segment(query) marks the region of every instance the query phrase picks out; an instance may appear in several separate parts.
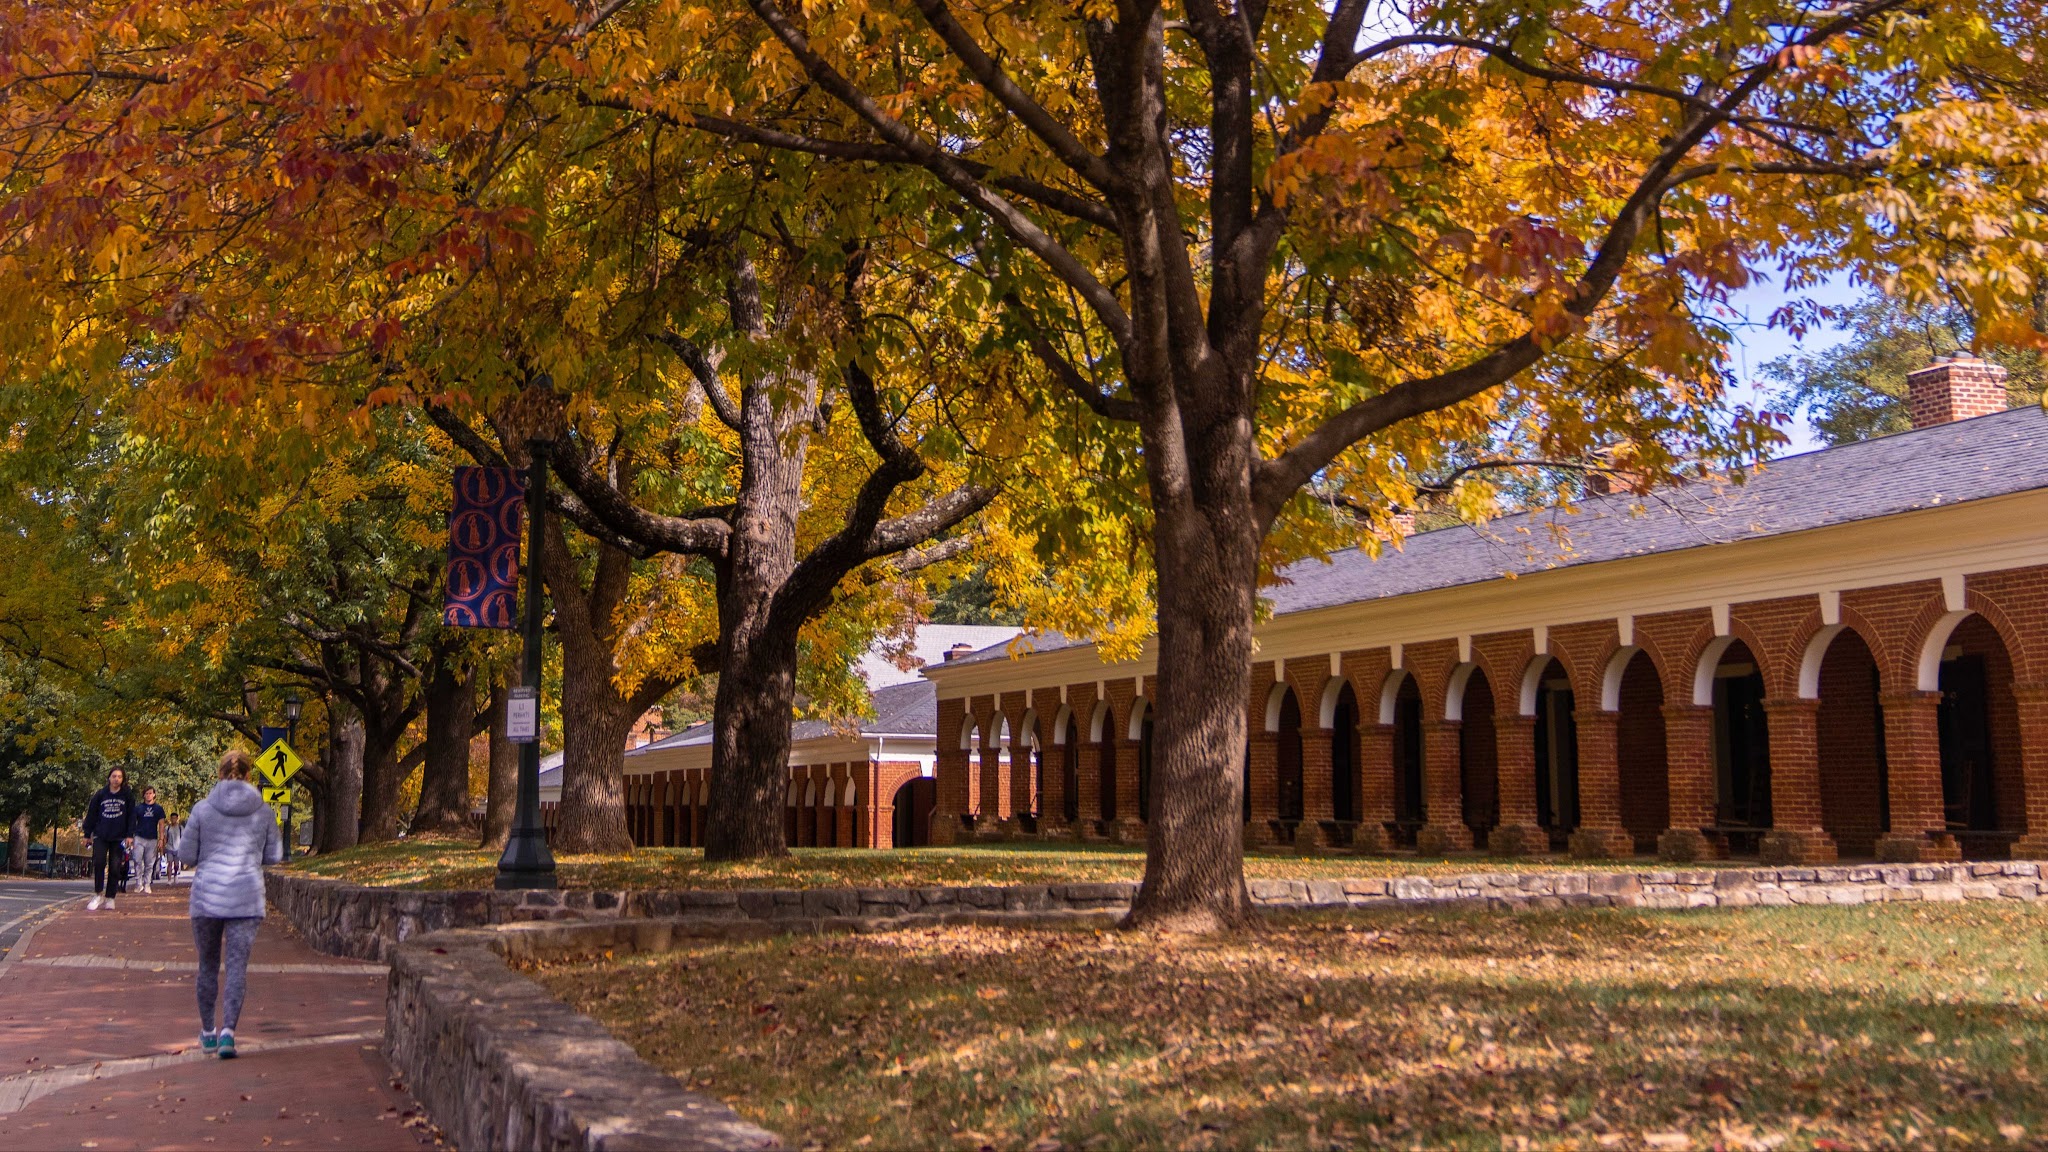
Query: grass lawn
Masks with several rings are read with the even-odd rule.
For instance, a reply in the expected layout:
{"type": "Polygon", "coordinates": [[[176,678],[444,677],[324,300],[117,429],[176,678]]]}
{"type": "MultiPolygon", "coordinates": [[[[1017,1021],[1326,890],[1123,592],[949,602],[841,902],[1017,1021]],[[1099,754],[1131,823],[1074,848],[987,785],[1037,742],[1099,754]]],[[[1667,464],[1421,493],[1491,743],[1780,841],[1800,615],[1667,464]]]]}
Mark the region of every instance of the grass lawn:
{"type": "MultiPolygon", "coordinates": [[[[800,849],[782,860],[708,865],[698,849],[641,849],[629,855],[559,856],[557,862],[563,888],[705,888],[893,886],[1139,881],[1144,867],[1142,847],[1024,843],[885,851],[854,849],[800,849]]],[[[471,841],[426,837],[305,858],[291,867],[301,871],[370,885],[427,888],[490,888],[500,853],[477,851],[471,841]]],[[[1382,857],[1301,857],[1290,854],[1250,854],[1245,862],[1248,877],[1293,879],[1352,878],[1601,867],[1633,869],[1667,867],[1648,860],[1596,863],[1552,857],[1507,861],[1477,855],[1448,858],[1382,857]]]]}
{"type": "Polygon", "coordinates": [[[952,929],[695,946],[675,953],[542,967],[534,975],[685,1083],[721,1097],[797,1145],[868,1148],[1498,1146],[1811,1148],[2041,1146],[2048,1141],[2048,907],[1996,903],[1662,913],[1612,910],[1509,914],[1453,909],[1278,920],[1259,931],[1199,941],[1073,930],[952,929]]]}

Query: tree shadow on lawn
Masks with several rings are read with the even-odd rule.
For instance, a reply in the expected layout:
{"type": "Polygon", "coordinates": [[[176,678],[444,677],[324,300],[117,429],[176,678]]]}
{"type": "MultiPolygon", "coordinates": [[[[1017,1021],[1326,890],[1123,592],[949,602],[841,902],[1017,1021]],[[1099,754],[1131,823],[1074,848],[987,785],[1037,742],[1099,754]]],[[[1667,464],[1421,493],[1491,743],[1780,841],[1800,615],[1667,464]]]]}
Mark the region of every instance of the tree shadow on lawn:
{"type": "Polygon", "coordinates": [[[2012,940],[1999,917],[1958,909],[1921,924],[1891,910],[1880,922],[1818,908],[1776,913],[1492,913],[1457,911],[1281,921],[1264,931],[1209,941],[972,929],[784,941],[651,958],[604,974],[605,991],[570,993],[659,1063],[697,1077],[788,1137],[842,1146],[870,1134],[879,1146],[1023,1145],[1048,1134],[1081,1147],[1407,1143],[1497,1146],[1504,1138],[1568,1144],[1676,1132],[1738,1144],[1780,1133],[1796,1148],[1824,1138],[1851,1146],[1972,1140],[2005,1145],[2013,1124],[2048,1133],[2048,1093],[2034,1069],[2048,1061],[2048,1022],[2018,961],[2041,958],[2038,930],[2012,940]],[[1968,951],[1961,962],[1934,957],[1928,934],[1968,951]]]}

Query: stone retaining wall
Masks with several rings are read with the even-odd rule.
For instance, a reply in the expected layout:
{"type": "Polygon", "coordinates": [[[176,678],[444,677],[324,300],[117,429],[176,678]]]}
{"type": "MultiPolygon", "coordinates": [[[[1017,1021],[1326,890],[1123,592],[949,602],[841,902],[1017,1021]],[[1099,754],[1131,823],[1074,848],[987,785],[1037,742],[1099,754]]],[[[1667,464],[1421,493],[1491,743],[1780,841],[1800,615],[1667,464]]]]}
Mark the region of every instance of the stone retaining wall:
{"type": "MultiPolygon", "coordinates": [[[[429,1114],[457,1148],[584,1152],[668,1149],[746,1150],[782,1147],[778,1136],[744,1121],[721,1101],[685,1090],[671,1076],[648,1064],[596,1022],[564,1004],[505,964],[507,952],[536,959],[536,940],[518,938],[516,928],[433,932],[391,949],[385,1053],[429,1114]]],[[[631,945],[645,935],[632,930],[646,921],[615,921],[553,927],[552,941],[578,929],[631,945]]],[[[666,947],[670,934],[644,941],[666,947]]]]}
{"type": "MultiPolygon", "coordinates": [[[[521,922],[628,918],[760,923],[772,930],[816,930],[848,924],[877,928],[958,920],[1049,919],[1062,915],[1100,917],[1125,911],[1138,886],[1126,883],[959,887],[714,890],[429,891],[369,887],[271,869],[267,874],[270,901],[316,949],[335,955],[383,961],[395,944],[423,933],[521,922]]],[[[1308,881],[1252,880],[1248,886],[1255,905],[1284,910],[1476,901],[1499,907],[1629,907],[1672,908],[1873,902],[1895,900],[2038,899],[2048,885],[2039,862],[2011,862],[1623,871],[1490,872],[1453,876],[1308,881]]]]}

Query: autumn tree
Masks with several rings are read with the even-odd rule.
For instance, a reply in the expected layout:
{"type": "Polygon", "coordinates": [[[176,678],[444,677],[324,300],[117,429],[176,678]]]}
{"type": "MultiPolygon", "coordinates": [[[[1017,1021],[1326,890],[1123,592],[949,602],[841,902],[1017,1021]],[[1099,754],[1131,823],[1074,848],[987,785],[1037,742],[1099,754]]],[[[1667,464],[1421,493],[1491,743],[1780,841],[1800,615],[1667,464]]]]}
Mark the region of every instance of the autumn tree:
{"type": "MultiPolygon", "coordinates": [[[[1431,440],[1502,411],[1528,411],[1551,456],[1567,459],[1618,434],[1648,474],[1671,474],[1688,455],[1745,441],[1709,419],[1723,386],[1713,304],[1775,256],[1792,262],[1791,281],[1833,267],[1899,265],[1918,223],[1962,215],[1986,224],[1979,251],[1943,255],[1950,265],[2003,254],[2039,220],[2000,221],[1985,211],[2039,154],[2040,132],[1997,101],[1958,88],[1950,60],[2024,56],[2038,31],[2025,5],[1870,0],[1823,9],[1770,2],[1675,6],[1434,3],[1416,6],[1122,2],[1098,8],[929,1],[804,5],[748,0],[777,53],[760,52],[751,82],[698,109],[701,128],[847,165],[911,165],[982,224],[958,255],[983,267],[1019,334],[1082,405],[1138,433],[1157,573],[1158,791],[1134,922],[1203,927],[1245,918],[1237,796],[1258,576],[1313,481],[1376,489],[1429,453],[1431,440]],[[1984,199],[1941,207],[1925,191],[1971,165],[1997,172],[1984,199]]],[[[2008,296],[1994,274],[1976,280],[1987,305],[2008,296]]],[[[694,19],[745,43],[711,8],[694,19]]]]}

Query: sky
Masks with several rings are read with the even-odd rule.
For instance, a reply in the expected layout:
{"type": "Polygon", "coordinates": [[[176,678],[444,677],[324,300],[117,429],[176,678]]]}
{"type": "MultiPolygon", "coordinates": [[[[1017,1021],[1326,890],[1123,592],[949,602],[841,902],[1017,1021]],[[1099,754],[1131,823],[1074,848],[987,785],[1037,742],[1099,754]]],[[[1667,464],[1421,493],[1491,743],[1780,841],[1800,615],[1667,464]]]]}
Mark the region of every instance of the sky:
{"type": "MultiPolygon", "coordinates": [[[[1786,296],[1776,282],[1759,282],[1734,295],[1736,343],[1728,351],[1739,385],[1731,392],[1731,402],[1768,407],[1768,387],[1759,387],[1763,365],[1791,353],[1819,351],[1846,341],[1850,334],[1831,327],[1807,332],[1803,339],[1795,339],[1784,330],[1767,327],[1768,318],[1786,296]]],[[[1784,429],[1791,441],[1773,453],[1781,456],[1822,447],[1809,422],[1801,415],[1784,429]]],[[[1844,279],[1831,280],[1805,293],[1821,304],[1846,305],[1857,299],[1862,291],[1844,279]]]]}

